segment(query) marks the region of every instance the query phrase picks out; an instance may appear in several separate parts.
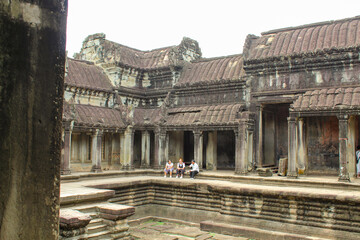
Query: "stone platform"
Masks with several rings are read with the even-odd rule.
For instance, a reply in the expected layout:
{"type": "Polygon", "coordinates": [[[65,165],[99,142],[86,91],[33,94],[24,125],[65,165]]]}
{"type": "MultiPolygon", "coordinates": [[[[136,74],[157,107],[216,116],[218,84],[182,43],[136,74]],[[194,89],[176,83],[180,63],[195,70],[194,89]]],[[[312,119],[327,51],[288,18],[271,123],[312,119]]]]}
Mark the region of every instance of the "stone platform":
{"type": "MultiPolygon", "coordinates": [[[[163,178],[160,172],[138,171],[122,172],[97,175],[83,175],[79,174],[77,179],[63,179],[61,187],[61,203],[62,207],[89,203],[93,201],[106,201],[131,206],[135,206],[136,212],[130,219],[137,219],[152,216],[179,220],[199,224],[205,227],[210,231],[221,233],[227,229],[226,225],[236,225],[240,229],[248,228],[242,232],[258,230],[263,233],[251,235],[247,232],[248,236],[259,236],[255,239],[268,239],[265,233],[277,232],[282,236],[295,235],[300,239],[309,239],[303,237],[308,237],[328,239],[360,239],[360,206],[360,183],[358,179],[349,183],[338,182],[336,177],[305,177],[298,179],[290,179],[283,177],[238,176],[228,172],[201,172],[196,180],[189,179],[163,178]],[[216,224],[210,224],[209,221],[216,221],[216,224]]],[[[248,237],[240,234],[236,236],[248,237]]]]}

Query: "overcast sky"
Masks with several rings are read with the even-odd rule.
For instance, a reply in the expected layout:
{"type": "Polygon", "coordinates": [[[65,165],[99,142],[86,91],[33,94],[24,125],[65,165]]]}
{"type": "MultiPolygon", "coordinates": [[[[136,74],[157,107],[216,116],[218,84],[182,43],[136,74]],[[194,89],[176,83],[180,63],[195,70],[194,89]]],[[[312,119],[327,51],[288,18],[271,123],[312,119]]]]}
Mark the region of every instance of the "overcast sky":
{"type": "Polygon", "coordinates": [[[106,34],[106,38],[124,45],[141,50],[150,50],[179,44],[184,36],[189,37],[198,41],[204,57],[212,57],[229,55],[241,53],[247,34],[259,35],[263,32],[274,29],[318,22],[352,17],[360,15],[360,0],[296,0],[279,1],[241,0],[129,0],[68,0],[67,44],[68,56],[72,57],[75,52],[79,52],[83,41],[87,35],[101,32],[106,34]]]}

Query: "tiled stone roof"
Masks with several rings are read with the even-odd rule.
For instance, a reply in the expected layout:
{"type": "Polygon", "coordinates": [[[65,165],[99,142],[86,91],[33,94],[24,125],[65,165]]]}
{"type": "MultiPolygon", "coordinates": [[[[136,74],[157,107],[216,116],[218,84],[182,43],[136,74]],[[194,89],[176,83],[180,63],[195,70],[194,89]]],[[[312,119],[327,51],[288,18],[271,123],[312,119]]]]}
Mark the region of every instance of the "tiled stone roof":
{"type": "Polygon", "coordinates": [[[177,84],[178,85],[197,83],[201,82],[204,83],[214,82],[224,80],[238,80],[242,77],[244,73],[243,68],[243,59],[242,55],[234,55],[230,56],[208,59],[205,58],[186,65],[183,70],[177,84]]]}
{"type": "Polygon", "coordinates": [[[77,126],[93,127],[112,128],[125,128],[125,125],[121,117],[121,113],[119,110],[110,108],[93,106],[89,105],[84,105],[78,104],[72,105],[65,103],[64,106],[63,121],[69,121],[74,120],[74,125],[77,126]]]}
{"type": "Polygon", "coordinates": [[[119,44],[105,39],[104,46],[106,55],[103,58],[107,58],[107,62],[111,62],[112,58],[115,61],[127,66],[144,69],[151,69],[167,67],[171,64],[170,59],[170,53],[174,46],[167,47],[153,50],[149,51],[142,51],[119,44]]]}
{"type": "Polygon", "coordinates": [[[241,113],[240,112],[243,106],[244,105],[238,104],[221,104],[223,105],[201,106],[191,106],[176,108],[172,108],[167,110],[166,125],[169,126],[183,126],[206,125],[233,125],[239,122],[240,117],[241,113]]]}
{"type": "Polygon", "coordinates": [[[263,33],[261,37],[254,40],[251,44],[249,57],[246,59],[257,59],[273,57],[297,55],[303,53],[319,51],[327,49],[337,48],[339,49],[352,47],[360,45],[360,16],[353,18],[317,23],[296,27],[292,27],[283,29],[279,29],[263,33]]]}
{"type": "Polygon", "coordinates": [[[93,63],[85,61],[76,60],[69,58],[67,60],[68,69],[67,67],[67,74],[65,78],[65,84],[73,86],[91,89],[100,90],[105,90],[110,91],[112,90],[112,86],[109,80],[100,67],[95,66],[93,63]]]}
{"type": "Polygon", "coordinates": [[[302,95],[300,95],[293,105],[293,111],[312,111],[327,110],[350,109],[360,109],[360,87],[349,87],[347,88],[336,88],[316,90],[308,91],[302,95]]]}
{"type": "Polygon", "coordinates": [[[135,126],[153,125],[159,122],[161,118],[160,111],[161,113],[161,109],[159,108],[154,109],[150,109],[136,108],[134,111],[134,122],[135,126]]]}

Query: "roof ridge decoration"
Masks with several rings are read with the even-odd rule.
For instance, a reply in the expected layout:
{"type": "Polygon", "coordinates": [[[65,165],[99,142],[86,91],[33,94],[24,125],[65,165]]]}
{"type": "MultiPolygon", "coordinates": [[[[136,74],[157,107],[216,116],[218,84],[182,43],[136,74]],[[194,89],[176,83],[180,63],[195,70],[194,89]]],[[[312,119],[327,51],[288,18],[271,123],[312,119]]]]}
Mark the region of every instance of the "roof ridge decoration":
{"type": "Polygon", "coordinates": [[[120,65],[142,70],[148,70],[166,68],[173,66],[181,66],[186,62],[190,62],[200,58],[202,54],[198,42],[190,38],[184,37],[179,45],[155,49],[147,51],[143,51],[113,42],[114,41],[107,40],[105,34],[101,33],[90,35],[84,40],[80,53],[76,54],[76,59],[91,61],[97,64],[106,63],[115,63],[116,65],[120,65]]]}

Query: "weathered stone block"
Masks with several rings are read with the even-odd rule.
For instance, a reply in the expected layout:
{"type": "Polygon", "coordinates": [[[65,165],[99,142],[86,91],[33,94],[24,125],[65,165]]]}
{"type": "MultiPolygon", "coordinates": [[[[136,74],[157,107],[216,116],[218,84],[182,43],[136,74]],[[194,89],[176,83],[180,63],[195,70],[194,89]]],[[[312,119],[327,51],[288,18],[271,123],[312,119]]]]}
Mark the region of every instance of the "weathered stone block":
{"type": "Polygon", "coordinates": [[[279,159],[278,174],[280,176],[285,176],[287,173],[288,162],[288,158],[281,158],[279,159]]]}
{"type": "Polygon", "coordinates": [[[134,214],[135,213],[135,209],[134,207],[122,205],[114,204],[108,203],[110,204],[103,204],[98,206],[98,208],[100,213],[100,217],[109,220],[111,220],[115,221],[126,218],[134,214]]]}
{"type": "Polygon", "coordinates": [[[270,170],[272,169],[266,168],[259,168],[256,170],[260,177],[261,176],[268,177],[273,175],[272,171],[270,170]]]}
{"type": "Polygon", "coordinates": [[[68,209],[61,209],[60,212],[60,229],[65,230],[71,230],[83,228],[87,226],[91,220],[91,217],[88,215],[80,212],[76,210],[68,209]]]}

